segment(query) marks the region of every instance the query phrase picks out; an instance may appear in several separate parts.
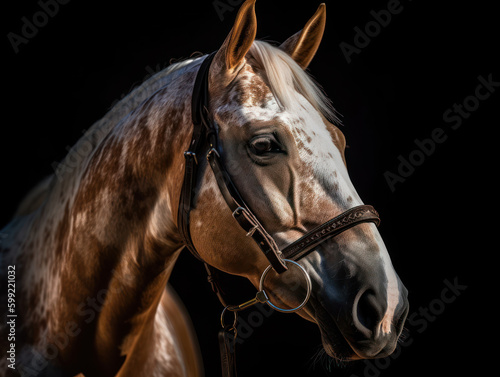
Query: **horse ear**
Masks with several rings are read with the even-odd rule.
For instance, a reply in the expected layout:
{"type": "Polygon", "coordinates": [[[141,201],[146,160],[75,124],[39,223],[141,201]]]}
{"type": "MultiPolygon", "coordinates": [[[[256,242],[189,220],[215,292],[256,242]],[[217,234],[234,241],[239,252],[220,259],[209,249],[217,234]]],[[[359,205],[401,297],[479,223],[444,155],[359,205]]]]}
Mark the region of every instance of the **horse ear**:
{"type": "Polygon", "coordinates": [[[323,36],[326,22],[326,7],[324,3],[322,3],[303,29],[289,38],[279,46],[280,48],[286,52],[304,69],[309,65],[317,51],[323,36]]]}
{"type": "MultiPolygon", "coordinates": [[[[239,10],[233,27],[215,56],[212,65],[216,70],[215,74],[225,73],[231,75],[240,65],[243,61],[255,38],[257,27],[257,21],[255,11],[255,0],[246,0],[239,10]]],[[[217,75],[220,79],[221,76],[217,75]]]]}

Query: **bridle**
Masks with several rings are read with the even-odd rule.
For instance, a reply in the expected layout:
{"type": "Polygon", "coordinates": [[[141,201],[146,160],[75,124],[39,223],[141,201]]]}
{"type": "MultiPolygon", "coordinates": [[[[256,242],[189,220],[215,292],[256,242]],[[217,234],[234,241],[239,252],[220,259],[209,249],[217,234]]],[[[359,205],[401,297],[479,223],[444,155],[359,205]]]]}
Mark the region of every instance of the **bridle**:
{"type": "Polygon", "coordinates": [[[224,307],[221,317],[224,333],[220,335],[223,369],[223,373],[228,376],[235,375],[234,362],[234,350],[229,342],[228,332],[232,331],[236,337],[236,313],[258,302],[266,303],[275,309],[284,312],[295,312],[305,305],[310,296],[312,286],[308,273],[297,261],[313,250],[324,241],[338,235],[348,229],[361,223],[372,222],[378,226],[380,222],[379,215],[371,205],[362,205],[354,207],[313,229],[280,251],[277,244],[242,198],[225,167],[219,153],[217,131],[216,125],[209,112],[208,76],[210,65],[217,52],[213,52],[205,58],[198,71],[193,90],[191,107],[193,127],[192,139],[188,150],[184,152],[185,160],[185,170],[178,211],[178,226],[185,245],[195,257],[204,262],[213,289],[218,296],[224,307]],[[259,291],[255,298],[239,305],[226,305],[214,276],[214,268],[205,263],[195,248],[190,235],[190,213],[193,205],[199,162],[198,158],[205,154],[221,193],[238,225],[246,232],[246,236],[252,238],[271,264],[261,275],[259,291]],[[306,297],[299,306],[291,309],[280,308],[271,303],[264,289],[265,278],[271,269],[280,274],[288,270],[288,265],[294,265],[304,274],[307,286],[306,297]],[[234,324],[225,326],[224,315],[227,310],[235,313],[234,324]]]}

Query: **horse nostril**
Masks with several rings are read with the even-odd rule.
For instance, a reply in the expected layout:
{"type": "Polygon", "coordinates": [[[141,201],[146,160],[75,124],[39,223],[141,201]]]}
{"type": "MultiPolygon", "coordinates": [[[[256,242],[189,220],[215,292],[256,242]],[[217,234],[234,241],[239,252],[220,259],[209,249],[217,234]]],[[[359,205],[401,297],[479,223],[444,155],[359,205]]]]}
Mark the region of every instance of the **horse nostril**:
{"type": "Polygon", "coordinates": [[[359,330],[369,337],[377,337],[379,325],[384,315],[384,311],[375,293],[372,289],[367,289],[362,293],[354,307],[354,323],[359,330]]]}

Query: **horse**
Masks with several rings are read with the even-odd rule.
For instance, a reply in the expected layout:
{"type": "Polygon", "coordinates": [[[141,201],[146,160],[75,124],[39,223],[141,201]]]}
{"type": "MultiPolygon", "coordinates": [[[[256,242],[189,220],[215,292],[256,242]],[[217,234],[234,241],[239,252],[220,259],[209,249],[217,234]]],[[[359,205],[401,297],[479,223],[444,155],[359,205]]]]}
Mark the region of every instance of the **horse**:
{"type": "MultiPolygon", "coordinates": [[[[207,55],[176,62],[142,84],[121,101],[83,136],[61,163],[55,173],[40,183],[23,201],[11,222],[2,230],[0,265],[4,282],[15,276],[15,295],[1,290],[2,302],[10,302],[9,311],[2,305],[2,314],[15,325],[0,322],[0,375],[45,376],[200,376],[204,374],[199,346],[188,314],[168,282],[175,263],[186,244],[179,230],[178,210],[186,165],[185,153],[193,137],[191,101],[197,74],[207,55]]],[[[246,0],[240,8],[231,31],[213,57],[207,77],[210,101],[206,110],[217,126],[218,151],[233,182],[278,247],[284,248],[329,219],[363,204],[348,176],[344,151],[346,142],[329,99],[306,71],[320,44],[326,23],[326,7],[322,3],[303,29],[278,46],[256,39],[255,0],[246,0]]],[[[351,360],[385,357],[394,351],[408,311],[407,291],[397,274],[375,223],[358,223],[334,237],[324,240],[300,259],[300,268],[289,267],[284,273],[269,273],[265,289],[269,300],[283,308],[299,307],[297,315],[318,325],[324,350],[332,358],[351,360]],[[305,304],[303,296],[306,289],[310,296],[305,304]],[[304,272],[311,286],[305,287],[304,272]]],[[[190,212],[189,233],[199,258],[215,269],[246,278],[258,289],[263,270],[269,271],[269,261],[249,235],[242,230],[229,209],[207,160],[200,157],[196,162],[199,174],[194,189],[194,203],[190,212]]]]}

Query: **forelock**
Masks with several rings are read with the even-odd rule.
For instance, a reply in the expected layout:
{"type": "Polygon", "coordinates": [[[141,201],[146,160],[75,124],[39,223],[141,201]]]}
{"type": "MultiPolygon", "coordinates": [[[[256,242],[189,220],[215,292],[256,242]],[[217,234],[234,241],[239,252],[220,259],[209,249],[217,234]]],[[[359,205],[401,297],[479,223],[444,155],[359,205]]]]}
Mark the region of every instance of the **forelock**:
{"type": "Polygon", "coordinates": [[[280,108],[293,111],[294,107],[299,103],[299,95],[303,96],[313,107],[331,121],[338,124],[340,122],[332,105],[331,102],[319,86],[286,52],[266,42],[255,40],[249,51],[248,58],[249,60],[265,81],[277,102],[280,108]]]}

